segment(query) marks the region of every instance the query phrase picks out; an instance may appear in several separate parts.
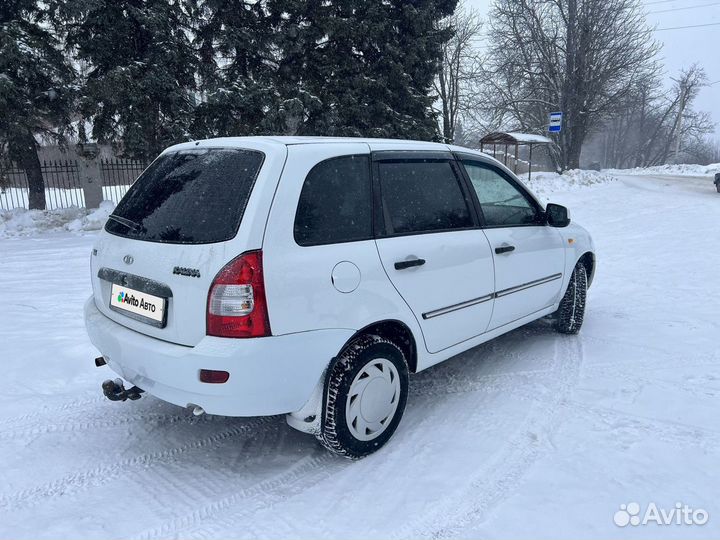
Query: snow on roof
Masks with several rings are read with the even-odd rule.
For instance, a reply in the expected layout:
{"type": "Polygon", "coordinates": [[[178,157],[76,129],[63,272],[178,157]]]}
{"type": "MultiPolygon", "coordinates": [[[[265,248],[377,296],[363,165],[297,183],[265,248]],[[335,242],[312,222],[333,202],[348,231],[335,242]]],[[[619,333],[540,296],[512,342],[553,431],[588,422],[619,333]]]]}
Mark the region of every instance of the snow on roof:
{"type": "Polygon", "coordinates": [[[493,132],[483,137],[480,141],[481,143],[490,144],[551,144],[552,140],[541,135],[515,132],[493,132]]]}
{"type": "Polygon", "coordinates": [[[369,144],[376,143],[383,143],[394,144],[401,143],[410,145],[427,146],[429,145],[447,149],[447,145],[432,142],[397,139],[353,137],[304,136],[242,136],[238,137],[230,137],[214,138],[190,142],[198,142],[202,143],[217,142],[228,144],[238,144],[250,142],[273,143],[287,145],[328,143],[365,143],[369,144]]]}
{"type": "Polygon", "coordinates": [[[167,148],[164,152],[184,150],[196,147],[204,147],[219,146],[245,148],[250,148],[267,152],[276,152],[288,146],[299,145],[312,145],[333,143],[356,144],[365,144],[373,151],[390,149],[395,150],[436,150],[447,151],[451,148],[446,144],[433,142],[396,139],[341,137],[295,136],[249,136],[247,137],[228,137],[207,139],[182,143],[167,148]]]}

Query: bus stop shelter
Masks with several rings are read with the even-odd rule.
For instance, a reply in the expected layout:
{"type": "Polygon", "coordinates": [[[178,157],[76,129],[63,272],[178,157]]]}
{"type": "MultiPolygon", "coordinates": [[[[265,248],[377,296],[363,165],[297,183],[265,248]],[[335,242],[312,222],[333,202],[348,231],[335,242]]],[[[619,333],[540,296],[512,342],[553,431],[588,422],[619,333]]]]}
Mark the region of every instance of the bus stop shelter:
{"type": "Polygon", "coordinates": [[[492,146],[493,152],[493,156],[496,160],[497,146],[504,147],[504,155],[502,160],[507,167],[508,165],[509,149],[514,146],[514,160],[513,171],[517,173],[518,159],[519,150],[521,146],[525,146],[529,148],[528,161],[528,180],[531,180],[533,148],[537,146],[546,146],[554,143],[552,140],[546,137],[539,135],[514,132],[493,132],[480,139],[480,150],[484,152],[486,147],[492,146]]]}

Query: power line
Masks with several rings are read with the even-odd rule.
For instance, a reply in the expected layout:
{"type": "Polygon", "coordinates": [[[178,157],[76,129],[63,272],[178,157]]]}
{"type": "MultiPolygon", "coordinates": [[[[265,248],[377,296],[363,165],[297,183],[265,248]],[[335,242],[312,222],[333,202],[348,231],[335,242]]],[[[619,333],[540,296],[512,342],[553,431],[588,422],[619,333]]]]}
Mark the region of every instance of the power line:
{"type": "Polygon", "coordinates": [[[720,25],[720,21],[716,23],[712,23],[697,25],[683,26],[675,27],[661,28],[654,30],[657,32],[661,31],[674,30],[685,29],[705,27],[716,26],[720,25]]]}
{"type": "Polygon", "coordinates": [[[651,2],[646,2],[644,5],[648,6],[649,5],[661,4],[673,2],[678,1],[676,0],[659,0],[651,2]]]}
{"type": "Polygon", "coordinates": [[[700,5],[674,8],[656,11],[649,12],[648,14],[656,14],[672,12],[678,11],[695,9],[699,8],[715,6],[720,5],[720,2],[716,2],[714,3],[704,4],[700,5]]]}

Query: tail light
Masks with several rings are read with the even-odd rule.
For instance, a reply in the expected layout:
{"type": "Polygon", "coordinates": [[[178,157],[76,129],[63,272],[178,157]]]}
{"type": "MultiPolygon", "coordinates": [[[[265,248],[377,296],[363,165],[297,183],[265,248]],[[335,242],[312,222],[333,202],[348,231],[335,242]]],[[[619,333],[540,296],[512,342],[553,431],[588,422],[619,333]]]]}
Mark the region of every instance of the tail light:
{"type": "Polygon", "coordinates": [[[207,309],[207,335],[221,337],[241,338],[262,337],[271,335],[264,285],[262,262],[262,250],[245,252],[227,264],[216,276],[210,288],[207,309]]]}

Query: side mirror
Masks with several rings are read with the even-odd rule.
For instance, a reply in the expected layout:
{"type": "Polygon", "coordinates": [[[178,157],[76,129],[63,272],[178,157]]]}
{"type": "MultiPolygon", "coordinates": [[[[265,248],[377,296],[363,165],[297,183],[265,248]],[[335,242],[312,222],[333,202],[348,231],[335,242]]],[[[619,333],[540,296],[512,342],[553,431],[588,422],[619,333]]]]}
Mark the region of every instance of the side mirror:
{"type": "Polygon", "coordinates": [[[569,225],[571,220],[570,219],[569,212],[567,208],[561,205],[551,203],[547,204],[545,213],[548,225],[561,228],[569,225]]]}

